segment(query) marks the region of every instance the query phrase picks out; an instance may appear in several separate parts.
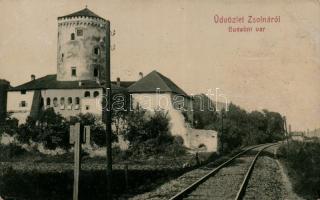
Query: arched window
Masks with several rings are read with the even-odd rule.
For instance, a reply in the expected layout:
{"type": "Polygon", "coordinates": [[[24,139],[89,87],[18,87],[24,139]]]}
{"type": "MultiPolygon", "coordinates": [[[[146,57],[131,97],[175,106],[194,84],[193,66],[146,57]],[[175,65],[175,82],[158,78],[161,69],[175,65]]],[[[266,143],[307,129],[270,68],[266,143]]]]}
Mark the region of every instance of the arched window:
{"type": "Polygon", "coordinates": [[[85,91],[84,96],[85,97],[90,97],[90,92],[89,91],[85,91]]]}
{"type": "Polygon", "coordinates": [[[94,77],[98,77],[99,73],[99,71],[97,67],[94,68],[94,74],[93,72],[94,76],[94,77]]]}
{"type": "Polygon", "coordinates": [[[72,98],[70,97],[68,97],[68,103],[69,105],[72,104],[72,98]]]}
{"type": "Polygon", "coordinates": [[[58,105],[58,99],[55,97],[54,96],[53,103],[54,107],[57,107],[58,105]]]}
{"type": "Polygon", "coordinates": [[[60,100],[60,105],[64,105],[65,103],[65,101],[64,97],[61,97],[60,100]]]}
{"type": "Polygon", "coordinates": [[[94,97],[98,97],[99,95],[99,91],[94,91],[93,95],[94,97]]]}
{"type": "Polygon", "coordinates": [[[46,105],[49,106],[50,106],[51,103],[51,99],[48,97],[46,100],[46,105]]]}
{"type": "Polygon", "coordinates": [[[71,33],[71,40],[75,40],[75,34],[73,33],[71,33]]]}
{"type": "Polygon", "coordinates": [[[77,97],[75,99],[75,104],[78,105],[80,104],[80,99],[81,98],[77,97]]]}

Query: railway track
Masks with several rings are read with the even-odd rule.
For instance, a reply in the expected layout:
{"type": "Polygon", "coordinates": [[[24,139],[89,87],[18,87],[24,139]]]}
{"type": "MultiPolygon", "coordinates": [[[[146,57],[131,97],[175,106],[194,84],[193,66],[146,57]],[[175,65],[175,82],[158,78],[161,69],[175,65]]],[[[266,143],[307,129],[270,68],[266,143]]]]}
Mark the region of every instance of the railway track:
{"type": "Polygon", "coordinates": [[[179,200],[183,199],[190,200],[225,199],[234,199],[238,200],[243,198],[245,191],[256,161],[262,151],[267,148],[276,144],[264,144],[252,147],[241,152],[236,155],[212,170],[211,171],[195,181],[176,195],[170,198],[170,200],[179,200]]]}

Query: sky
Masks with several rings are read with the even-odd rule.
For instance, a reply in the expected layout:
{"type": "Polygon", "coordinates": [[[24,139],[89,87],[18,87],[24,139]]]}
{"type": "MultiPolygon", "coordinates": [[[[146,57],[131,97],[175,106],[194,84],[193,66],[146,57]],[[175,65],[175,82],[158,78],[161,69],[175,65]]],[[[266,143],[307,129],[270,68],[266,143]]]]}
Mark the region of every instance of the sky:
{"type": "Polygon", "coordinates": [[[115,46],[115,50],[111,52],[111,75],[113,80],[119,77],[123,80],[137,80],[139,71],[147,74],[155,69],[172,80],[189,94],[205,93],[216,88],[231,101],[250,111],[266,109],[278,112],[287,117],[287,123],[292,125],[292,130],[302,130],[320,128],[320,0],[314,0],[239,0],[235,1],[227,0],[223,1],[211,0],[194,1],[188,0],[86,0],[64,0],[0,0],[0,79],[6,79],[14,86],[18,85],[30,80],[30,75],[34,74],[38,77],[56,73],[57,43],[57,17],[65,15],[83,9],[87,5],[89,9],[104,18],[110,20],[112,29],[116,30],[116,35],[110,39],[115,46]],[[267,24],[231,24],[235,27],[240,26],[265,27],[265,32],[231,33],[227,32],[228,24],[218,24],[213,21],[215,15],[224,16],[281,16],[281,23],[267,24]]]}

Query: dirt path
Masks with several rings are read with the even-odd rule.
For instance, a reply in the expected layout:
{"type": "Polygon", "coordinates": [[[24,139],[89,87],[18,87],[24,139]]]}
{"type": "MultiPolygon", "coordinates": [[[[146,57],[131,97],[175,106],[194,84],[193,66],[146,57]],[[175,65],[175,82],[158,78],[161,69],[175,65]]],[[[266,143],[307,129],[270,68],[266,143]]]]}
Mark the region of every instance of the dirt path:
{"type": "MultiPolygon", "coordinates": [[[[285,169],[281,162],[277,159],[275,160],[279,168],[281,175],[283,183],[285,187],[285,189],[287,193],[287,199],[298,200],[303,200],[303,198],[299,197],[293,190],[292,185],[286,172],[285,173],[285,169]]],[[[274,149],[274,154],[276,158],[277,156],[277,149],[274,149]]]]}

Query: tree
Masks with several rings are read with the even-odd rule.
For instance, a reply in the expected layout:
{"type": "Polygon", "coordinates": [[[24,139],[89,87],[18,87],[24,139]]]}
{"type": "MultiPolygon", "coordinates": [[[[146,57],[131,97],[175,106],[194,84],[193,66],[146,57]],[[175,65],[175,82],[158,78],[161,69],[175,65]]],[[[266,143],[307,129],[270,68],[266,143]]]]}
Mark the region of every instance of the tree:
{"type": "Polygon", "coordinates": [[[210,125],[215,121],[217,120],[217,113],[215,110],[213,101],[207,96],[204,94],[201,94],[193,96],[194,101],[193,102],[193,107],[194,127],[198,129],[210,129],[210,125]]]}
{"type": "Polygon", "coordinates": [[[24,143],[28,143],[31,141],[43,143],[46,148],[50,149],[54,149],[60,147],[65,149],[69,148],[69,123],[61,115],[54,112],[53,108],[48,108],[40,113],[39,119],[37,121],[29,116],[26,121],[26,123],[20,125],[17,132],[17,137],[20,142],[24,143]]]}
{"type": "Polygon", "coordinates": [[[160,111],[148,112],[138,107],[128,114],[126,120],[127,124],[126,126],[126,130],[124,134],[125,138],[129,141],[129,149],[133,155],[141,156],[146,155],[156,155],[160,153],[163,155],[167,153],[173,155],[182,154],[186,151],[182,145],[181,139],[173,137],[170,132],[170,128],[169,124],[170,120],[168,116],[168,112],[160,111]]]}
{"type": "Polygon", "coordinates": [[[0,121],[0,137],[2,133],[6,133],[12,136],[13,135],[15,134],[18,128],[18,120],[16,118],[12,117],[12,113],[8,112],[7,111],[6,116],[4,121],[0,121]]]}

